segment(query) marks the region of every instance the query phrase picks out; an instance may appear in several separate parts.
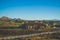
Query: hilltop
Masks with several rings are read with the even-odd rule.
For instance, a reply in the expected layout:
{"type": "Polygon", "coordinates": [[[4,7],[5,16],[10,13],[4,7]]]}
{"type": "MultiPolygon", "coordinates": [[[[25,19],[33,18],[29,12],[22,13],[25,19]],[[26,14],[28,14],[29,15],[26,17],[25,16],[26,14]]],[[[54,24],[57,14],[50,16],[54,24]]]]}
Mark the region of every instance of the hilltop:
{"type": "Polygon", "coordinates": [[[19,28],[28,29],[32,28],[30,29],[41,29],[42,27],[42,29],[46,28],[55,27],[60,27],[60,19],[59,21],[57,20],[23,20],[19,18],[12,18],[14,19],[4,16],[0,18],[0,28],[1,26],[0,30],[2,28],[8,28],[6,27],[11,28],[19,28]]]}

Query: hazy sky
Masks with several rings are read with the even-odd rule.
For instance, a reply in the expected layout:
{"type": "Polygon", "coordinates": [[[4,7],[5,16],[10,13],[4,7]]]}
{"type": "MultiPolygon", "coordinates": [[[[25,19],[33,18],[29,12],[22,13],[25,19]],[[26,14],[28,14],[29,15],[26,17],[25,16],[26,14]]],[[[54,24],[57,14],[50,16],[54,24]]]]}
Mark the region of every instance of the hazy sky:
{"type": "Polygon", "coordinates": [[[11,18],[19,18],[23,19],[34,20],[47,19],[47,20],[52,19],[60,19],[60,0],[0,0],[0,17],[5,16],[7,16],[11,18]]]}

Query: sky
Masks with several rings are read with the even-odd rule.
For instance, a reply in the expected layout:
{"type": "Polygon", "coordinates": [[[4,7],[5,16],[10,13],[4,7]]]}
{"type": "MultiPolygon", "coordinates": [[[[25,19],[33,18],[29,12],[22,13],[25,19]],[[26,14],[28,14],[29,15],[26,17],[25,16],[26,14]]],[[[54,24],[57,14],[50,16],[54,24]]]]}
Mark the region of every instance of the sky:
{"type": "Polygon", "coordinates": [[[0,17],[5,16],[12,18],[19,18],[27,20],[45,20],[58,19],[60,20],[60,0],[0,0],[0,17]]]}

